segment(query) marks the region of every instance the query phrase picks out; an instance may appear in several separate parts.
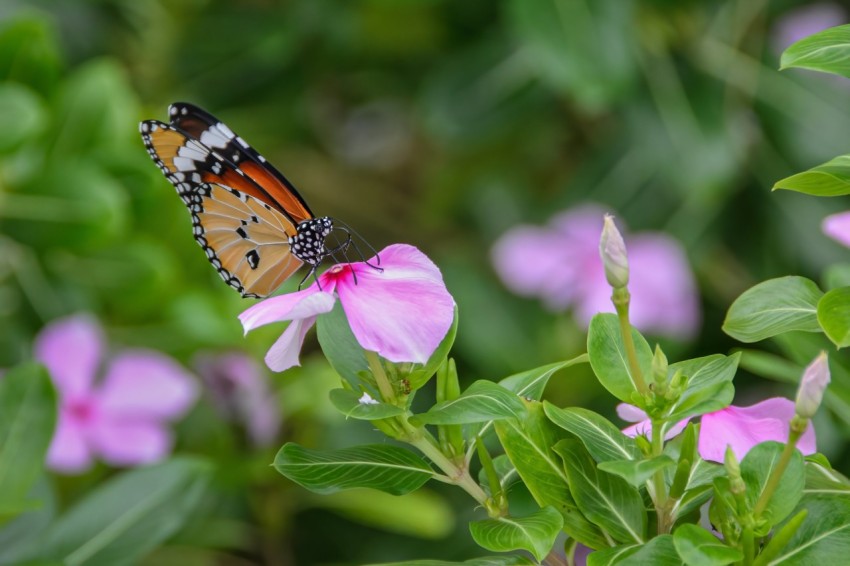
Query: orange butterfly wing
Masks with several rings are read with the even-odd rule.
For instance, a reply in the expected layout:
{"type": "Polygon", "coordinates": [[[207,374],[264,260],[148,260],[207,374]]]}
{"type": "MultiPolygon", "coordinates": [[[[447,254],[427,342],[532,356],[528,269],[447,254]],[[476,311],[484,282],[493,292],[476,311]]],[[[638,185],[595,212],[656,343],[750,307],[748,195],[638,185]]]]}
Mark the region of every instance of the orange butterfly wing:
{"type": "Polygon", "coordinates": [[[245,297],[263,297],[269,294],[301,266],[302,262],[292,255],[288,239],[297,235],[296,223],[283,207],[274,202],[264,188],[198,140],[171,126],[157,121],[144,121],[140,127],[144,143],[151,156],[177,190],[192,214],[194,236],[221,277],[245,297]]]}
{"type": "Polygon", "coordinates": [[[296,224],[314,217],[313,213],[290,181],[261,155],[228,127],[213,116],[196,106],[186,103],[175,103],[169,106],[169,114],[172,126],[198,140],[226,161],[231,163],[264,190],[272,202],[266,201],[271,206],[279,205],[296,224]]]}

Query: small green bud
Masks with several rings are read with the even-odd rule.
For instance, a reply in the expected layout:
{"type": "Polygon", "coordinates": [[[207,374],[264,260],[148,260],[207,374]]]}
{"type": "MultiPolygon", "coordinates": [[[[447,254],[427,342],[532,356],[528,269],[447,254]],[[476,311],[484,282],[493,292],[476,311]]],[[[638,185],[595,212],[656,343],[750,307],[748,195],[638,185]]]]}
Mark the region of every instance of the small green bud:
{"type": "Polygon", "coordinates": [[[654,390],[658,395],[662,396],[666,393],[667,385],[668,361],[660,346],[656,345],[651,368],[653,379],[655,385],[654,390]]]}
{"type": "Polygon", "coordinates": [[[796,400],[795,411],[798,416],[805,419],[811,419],[817,411],[822,401],[823,395],[826,388],[830,381],[830,373],[827,354],[822,351],[808,367],[804,371],[801,381],[796,400]]]}
{"type": "Polygon", "coordinates": [[[727,448],[724,457],[724,463],[730,483],[730,492],[737,495],[745,492],[746,486],[742,478],[739,463],[730,445],[727,448]]]}
{"type": "Polygon", "coordinates": [[[606,214],[604,218],[604,223],[600,243],[600,253],[604,266],[606,278],[610,286],[616,289],[626,287],[629,280],[629,269],[626,249],[624,241],[613,220],[613,216],[606,214]]]}
{"type": "Polygon", "coordinates": [[[642,435],[638,435],[634,439],[637,445],[643,454],[648,457],[652,454],[652,445],[646,437],[642,435]]]}

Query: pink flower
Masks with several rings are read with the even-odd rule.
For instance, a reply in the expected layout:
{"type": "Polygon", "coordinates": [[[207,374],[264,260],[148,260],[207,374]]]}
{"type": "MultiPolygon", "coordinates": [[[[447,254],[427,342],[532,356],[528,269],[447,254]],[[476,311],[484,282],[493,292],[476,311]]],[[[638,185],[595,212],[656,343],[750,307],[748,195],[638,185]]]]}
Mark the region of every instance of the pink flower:
{"type": "MultiPolygon", "coordinates": [[[[599,254],[599,244],[605,210],[595,205],[584,205],[565,212],[553,218],[547,227],[519,226],[503,235],[493,247],[491,256],[496,271],[508,288],[520,295],[540,297],[549,309],[558,311],[573,307],[577,318],[586,326],[597,312],[615,312],[610,300],[612,289],[608,284],[599,254]]],[[[699,327],[701,315],[696,285],[684,251],[679,243],[664,234],[644,232],[624,239],[628,250],[629,288],[631,295],[630,317],[633,324],[643,331],[685,339],[693,336],[699,327]]]]}
{"type": "Polygon", "coordinates": [[[850,211],[830,215],[825,218],[822,223],[822,230],[824,234],[845,246],[850,248],[850,211]]]}
{"type": "MultiPolygon", "coordinates": [[[[703,459],[722,463],[727,445],[731,447],[737,459],[741,460],[752,447],[765,441],[787,442],[790,422],[795,414],[795,403],[785,398],[771,398],[748,407],[731,406],[716,412],[703,415],[699,434],[698,451],[703,459]]],[[[813,427],[809,426],[797,444],[797,448],[805,455],[816,453],[816,441],[813,427]]]]}
{"type": "Polygon", "coordinates": [[[276,396],[269,390],[265,372],[254,360],[241,353],[229,353],[221,355],[203,355],[198,358],[195,364],[218,410],[228,419],[242,423],[251,441],[257,446],[266,446],[274,442],[281,425],[281,415],[276,396]]]}
{"type": "Polygon", "coordinates": [[[48,368],[59,395],[59,411],[57,428],[47,455],[47,465],[58,472],[77,473],[89,469],[96,454],[111,465],[130,466],[154,462],[164,457],[170,452],[173,440],[166,423],[183,415],[195,400],[196,390],[193,380],[174,360],[157,352],[139,349],[122,351],[113,357],[105,367],[102,381],[95,381],[103,362],[104,347],[101,329],[89,316],[77,315],[53,322],[43,329],[35,343],[35,358],[48,368]]]}
{"type": "MultiPolygon", "coordinates": [[[[637,423],[622,430],[623,434],[633,438],[641,434],[651,440],[652,428],[651,421],[646,413],[637,407],[626,403],[619,403],[616,409],[618,416],[623,420],[627,422],[634,422],[637,423]]],[[[685,419],[672,426],[665,434],[665,440],[670,440],[682,432],[686,427],[690,419],[685,419]]]]}
{"type": "MultiPolygon", "coordinates": [[[[454,301],[445,286],[438,268],[417,248],[397,243],[386,248],[379,254],[381,271],[361,262],[334,265],[319,277],[320,286],[315,283],[304,290],[267,299],[244,311],[239,317],[246,332],[269,323],[288,320],[293,321],[266,355],[265,362],[273,371],[282,371],[300,363],[298,357],[306,333],[319,315],[331,311],[338,296],[354,336],[364,349],[376,352],[391,362],[426,362],[446,335],[454,319],[454,301]]],[[[375,265],[378,257],[367,262],[375,265]]]]}

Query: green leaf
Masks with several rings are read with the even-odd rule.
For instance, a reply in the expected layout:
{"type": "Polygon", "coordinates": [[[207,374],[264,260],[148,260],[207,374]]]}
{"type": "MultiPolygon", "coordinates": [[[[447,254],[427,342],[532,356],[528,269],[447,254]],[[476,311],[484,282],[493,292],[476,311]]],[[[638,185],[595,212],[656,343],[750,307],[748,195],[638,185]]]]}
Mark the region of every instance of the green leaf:
{"type": "MultiPolygon", "coordinates": [[[[608,313],[599,313],[592,318],[588,331],[587,347],[592,369],[602,385],[617,398],[628,403],[632,403],[632,394],[636,391],[620,329],[617,315],[608,313]]],[[[640,368],[644,376],[650,375],[653,353],[648,343],[636,329],[632,328],[632,335],[640,368]]]]}
{"type": "Polygon", "coordinates": [[[320,451],[310,450],[291,442],[284,445],[275,458],[274,467],[287,478],[316,493],[325,494],[357,487],[366,487],[380,490],[395,495],[401,495],[419,488],[433,476],[433,471],[427,462],[409,450],[392,445],[366,445],[331,451],[320,451]]]}
{"type": "Polygon", "coordinates": [[[33,509],[19,515],[0,528],[0,564],[20,564],[25,562],[26,558],[36,555],[42,542],[45,531],[54,520],[57,513],[56,495],[45,475],[34,486],[30,493],[30,500],[38,502],[38,506],[33,509]]]}
{"type": "Polygon", "coordinates": [[[655,472],[675,465],[677,463],[673,459],[665,455],[659,456],[645,460],[626,460],[606,461],[599,463],[598,469],[616,475],[624,479],[631,485],[635,487],[639,487],[645,483],[655,472]]]}
{"type": "MultiPolygon", "coordinates": [[[[770,527],[775,525],[787,517],[794,509],[802,497],[805,480],[805,473],[803,459],[799,451],[795,450],[782,476],[779,484],[764,510],[762,517],[770,527]]],[[[778,464],[785,445],[778,442],[770,441],[758,444],[749,451],[740,464],[742,477],[746,485],[746,495],[749,508],[752,510],[764,490],[769,477],[778,464]]]]}
{"type": "Polygon", "coordinates": [[[682,560],[676,551],[672,535],[658,535],[644,545],[632,545],[620,546],[591,553],[588,557],[587,566],[608,566],[621,565],[640,566],[644,565],[661,566],[682,566],[682,560]]]}
{"type": "Polygon", "coordinates": [[[773,559],[769,564],[790,566],[803,565],[834,565],[846,563],[850,546],[850,498],[831,495],[805,496],[798,508],[808,510],[807,516],[785,547],[773,559]]]}
{"type": "Polygon", "coordinates": [[[740,352],[729,356],[717,354],[675,363],[668,366],[668,373],[671,377],[678,371],[688,378],[686,389],[668,412],[667,423],[665,423],[664,432],[681,420],[725,408],[731,403],[734,396],[734,387],[731,383],[735,375],[740,357],[740,352]]]}
{"type": "Polygon", "coordinates": [[[39,550],[40,558],[60,560],[68,566],[83,565],[87,566],[133,564],[180,529],[194,512],[205,491],[211,469],[205,461],[189,458],[174,458],[162,464],[125,472],[109,480],[72,507],[53,524],[43,538],[39,550]]]}
{"type": "Polygon", "coordinates": [[[850,287],[844,287],[827,292],[817,303],[817,320],[827,336],[839,349],[850,345],[850,287]]]}
{"type": "Polygon", "coordinates": [[[746,291],[734,301],[727,313],[723,326],[725,332],[739,341],[750,343],[791,331],[821,332],[817,317],[817,304],[824,294],[813,281],[794,275],[763,281],[746,291]]]}
{"type": "Polygon", "coordinates": [[[455,512],[446,497],[424,488],[400,497],[371,489],[351,489],[327,495],[305,495],[305,507],[331,510],[336,514],[349,518],[358,524],[375,528],[387,532],[424,539],[436,540],[443,539],[455,532],[456,527],[455,512]]]}
{"type": "Polygon", "coordinates": [[[357,341],[351,330],[341,305],[337,302],[332,311],[317,318],[317,334],[318,340],[324,354],[336,372],[342,377],[356,390],[360,389],[361,380],[358,374],[362,372],[369,372],[369,366],[362,348],[357,341]]]}
{"type": "Polygon", "coordinates": [[[582,512],[592,521],[607,531],[617,542],[640,543],[644,542],[647,525],[647,516],[643,501],[638,490],[619,477],[597,469],[596,464],[581,444],[574,440],[562,440],[555,445],[554,450],[562,457],[569,480],[570,490],[582,512]]]}
{"type": "Polygon", "coordinates": [[[411,391],[416,391],[426,384],[436,372],[439,367],[447,357],[454,343],[458,326],[458,309],[455,305],[453,322],[448,332],[429,359],[424,365],[420,364],[413,364],[411,369],[407,375],[401,376],[408,381],[411,391]]]}
{"type": "Polygon", "coordinates": [[[520,549],[530,551],[539,562],[549,553],[562,526],[563,520],[560,513],[553,508],[548,506],[532,514],[524,517],[503,517],[473,522],[469,525],[472,536],[478,545],[488,550],[504,552],[520,549]]]}
{"type": "Polygon", "coordinates": [[[576,407],[560,409],[547,401],[543,405],[547,417],[555,424],[571,433],[581,440],[594,459],[599,462],[626,460],[633,460],[641,457],[641,453],[634,440],[626,436],[612,423],[597,413],[586,409],[576,407]]]}
{"type": "Polygon", "coordinates": [[[794,43],[783,52],[780,63],[780,69],[797,68],[802,68],[840,75],[846,77],[850,77],[850,24],[829,28],[804,38],[794,43]]]}
{"type": "Polygon", "coordinates": [[[22,85],[13,83],[0,84],[0,123],[4,124],[4,135],[0,141],[0,153],[11,151],[23,143],[39,134],[47,122],[47,113],[43,103],[37,95],[22,85]]]}
{"type": "Polygon", "coordinates": [[[41,474],[46,453],[53,434],[56,418],[56,394],[47,372],[43,366],[33,363],[25,363],[14,368],[0,380],[0,516],[9,518],[31,506],[26,500],[29,490],[41,474]]]}
{"type": "Polygon", "coordinates": [[[550,448],[562,437],[560,430],[554,427],[544,414],[542,405],[538,402],[528,402],[526,411],[521,419],[506,419],[495,422],[495,428],[500,441],[506,453],[534,499],[541,507],[552,506],[560,511],[564,519],[564,531],[571,537],[592,548],[605,548],[608,543],[598,528],[587,520],[577,506],[570,492],[566,473],[558,457],[550,448]]]}
{"type": "Polygon", "coordinates": [[[728,546],[708,531],[694,524],[685,524],[677,528],[673,535],[675,548],[685,563],[691,566],[723,566],[743,559],[743,554],[739,549],[728,546]]]}
{"type": "Polygon", "coordinates": [[[426,424],[467,424],[516,417],[523,413],[524,409],[522,401],[516,394],[495,383],[485,380],[480,380],[475,382],[456,399],[445,401],[438,403],[427,412],[414,417],[418,422],[426,424]]]}
{"type": "Polygon", "coordinates": [[[778,181],[774,185],[773,190],[781,189],[790,190],[814,196],[828,197],[841,196],[850,194],[850,155],[843,155],[835,158],[825,163],[778,181]]]}
{"type": "Polygon", "coordinates": [[[360,399],[363,395],[348,389],[338,388],[330,391],[329,396],[331,403],[343,414],[348,417],[365,420],[374,420],[387,418],[397,416],[403,414],[406,410],[397,406],[379,402],[371,403],[361,403],[360,399]]]}
{"type": "MultiPolygon", "coordinates": [[[[806,495],[826,494],[839,495],[850,495],[850,481],[847,477],[833,469],[829,466],[828,462],[813,461],[807,456],[805,464],[805,476],[806,474],[804,493],[806,495]]],[[[822,456],[818,454],[814,456],[822,456]]]]}
{"type": "Polygon", "coordinates": [[[557,371],[581,363],[586,363],[590,360],[586,353],[569,360],[550,364],[507,377],[497,383],[503,387],[523,397],[533,399],[539,401],[550,378],[557,371]]]}

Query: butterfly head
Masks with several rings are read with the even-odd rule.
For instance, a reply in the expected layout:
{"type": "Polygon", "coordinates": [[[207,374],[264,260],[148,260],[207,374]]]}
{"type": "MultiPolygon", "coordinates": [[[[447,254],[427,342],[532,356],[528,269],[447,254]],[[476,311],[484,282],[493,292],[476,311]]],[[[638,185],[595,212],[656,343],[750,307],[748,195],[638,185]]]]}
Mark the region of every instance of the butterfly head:
{"type": "Polygon", "coordinates": [[[314,266],[319,264],[328,254],[325,245],[325,239],[333,230],[333,220],[328,217],[320,217],[300,222],[296,228],[296,235],[289,238],[289,242],[293,255],[303,262],[314,266]]]}

